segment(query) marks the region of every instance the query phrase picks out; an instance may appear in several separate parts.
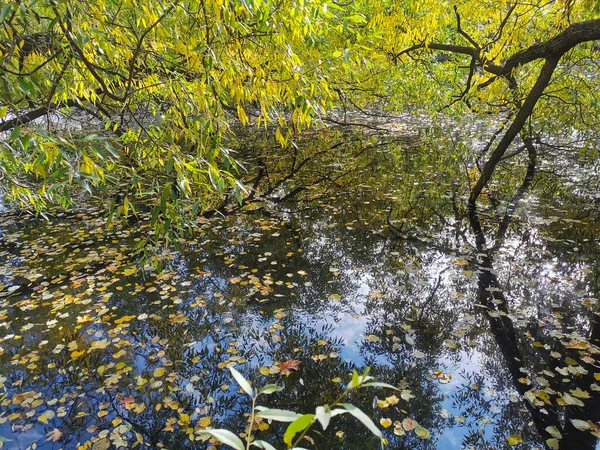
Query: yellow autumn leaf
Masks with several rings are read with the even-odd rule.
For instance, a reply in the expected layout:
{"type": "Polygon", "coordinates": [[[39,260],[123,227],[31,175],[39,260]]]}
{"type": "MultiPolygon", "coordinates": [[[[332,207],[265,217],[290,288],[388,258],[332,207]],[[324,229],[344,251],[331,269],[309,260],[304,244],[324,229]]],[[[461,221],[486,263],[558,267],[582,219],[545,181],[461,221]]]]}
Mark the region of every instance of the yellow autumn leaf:
{"type": "Polygon", "coordinates": [[[199,427],[204,428],[209,427],[211,422],[211,418],[210,416],[206,416],[201,418],[200,418],[197,424],[199,427]]]}
{"type": "Polygon", "coordinates": [[[55,417],[55,412],[51,410],[47,410],[38,417],[38,421],[39,421],[45,424],[48,424],[48,421],[55,417]]]}
{"type": "Polygon", "coordinates": [[[153,371],[153,375],[156,379],[157,378],[164,376],[166,372],[166,369],[163,367],[159,368],[158,368],[153,371]]]}
{"type": "Polygon", "coordinates": [[[399,398],[395,395],[394,395],[387,397],[385,400],[391,405],[395,405],[399,402],[399,398]]]}
{"type": "Polygon", "coordinates": [[[101,340],[92,342],[91,347],[90,345],[90,350],[99,349],[105,349],[109,345],[109,341],[105,339],[101,340]]]}
{"type": "Polygon", "coordinates": [[[80,350],[82,351],[73,351],[71,354],[71,359],[74,361],[78,359],[85,354],[85,350],[80,350]]]}
{"type": "Polygon", "coordinates": [[[381,426],[385,428],[389,428],[392,424],[393,423],[391,419],[387,418],[381,418],[380,421],[381,426]]]}
{"type": "Polygon", "coordinates": [[[389,407],[389,403],[385,400],[377,400],[377,405],[380,409],[384,409],[388,407],[389,407]]]}
{"type": "Polygon", "coordinates": [[[576,389],[572,390],[569,391],[570,394],[578,398],[584,399],[588,399],[590,398],[590,394],[586,391],[583,390],[578,387],[576,389]]]}
{"type": "Polygon", "coordinates": [[[181,426],[186,426],[190,424],[190,417],[188,414],[182,413],[179,416],[178,424],[181,426]]]}
{"type": "Polygon", "coordinates": [[[509,445],[513,446],[523,442],[521,435],[517,434],[513,434],[515,435],[508,436],[507,439],[509,445]]]}

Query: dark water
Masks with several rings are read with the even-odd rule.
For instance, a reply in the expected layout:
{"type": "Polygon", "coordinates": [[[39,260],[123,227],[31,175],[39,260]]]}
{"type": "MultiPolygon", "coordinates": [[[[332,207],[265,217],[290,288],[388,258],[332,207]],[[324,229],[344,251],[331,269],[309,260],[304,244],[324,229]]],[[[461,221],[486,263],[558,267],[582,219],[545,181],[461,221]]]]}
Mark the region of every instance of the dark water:
{"type": "MultiPolygon", "coordinates": [[[[106,228],[102,214],[91,208],[42,221],[5,211],[0,221],[0,431],[6,449],[43,448],[207,448],[210,444],[197,440],[198,432],[207,425],[243,433],[250,406],[226,368],[233,365],[257,386],[275,382],[286,389],[263,400],[262,405],[305,413],[338,397],[353,370],[369,367],[376,379],[400,387],[405,394],[396,405],[376,404],[395,392],[377,389],[365,390],[349,399],[376,421],[412,419],[432,434],[427,440],[410,431],[397,437],[394,425],[383,430],[392,448],[404,449],[597,448],[600,385],[598,303],[600,284],[598,207],[593,198],[594,173],[583,159],[569,162],[560,173],[539,173],[520,201],[503,234],[498,232],[504,209],[524,177],[525,158],[500,170],[501,180],[493,193],[499,202],[484,200],[480,218],[489,251],[478,246],[463,207],[469,179],[462,159],[424,137],[422,144],[394,140],[361,146],[353,140],[337,150],[346,152],[344,165],[321,158],[306,177],[319,181],[294,201],[259,203],[262,208],[198,221],[194,234],[179,243],[181,248],[160,253],[165,270],[137,270],[132,255],[136,243],[148,230],[147,217],[132,228],[117,224],[106,228]],[[279,365],[290,360],[300,361],[299,370],[282,375],[279,365]],[[573,172],[586,174],[579,182],[573,172]]],[[[378,442],[360,423],[341,415],[327,430],[309,433],[315,448],[378,449],[378,442]]],[[[283,449],[282,428],[263,423],[254,433],[283,449]]],[[[314,139],[312,146],[329,145],[344,136],[314,139]]],[[[295,187],[281,184],[279,198],[295,187]]]]}

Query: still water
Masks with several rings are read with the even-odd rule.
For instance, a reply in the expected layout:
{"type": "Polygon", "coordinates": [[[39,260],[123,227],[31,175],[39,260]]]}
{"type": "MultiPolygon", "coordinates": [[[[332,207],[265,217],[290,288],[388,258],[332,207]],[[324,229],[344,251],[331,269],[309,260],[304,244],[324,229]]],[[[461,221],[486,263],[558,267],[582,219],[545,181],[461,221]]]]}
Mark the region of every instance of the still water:
{"type": "MultiPolygon", "coordinates": [[[[504,184],[482,202],[480,220],[486,239],[485,248],[477,245],[463,206],[470,178],[461,158],[435,146],[425,136],[420,143],[370,137],[368,146],[340,134],[313,139],[312,147],[328,146],[345,155],[344,163],[323,157],[313,164],[297,195],[278,202],[296,187],[283,183],[271,188],[272,196],[235,213],[197,220],[194,232],[157,256],[164,264],[161,272],[148,263],[143,270],[136,265],[135,244],[149,232],[148,216],[132,226],[117,222],[107,227],[101,210],[91,207],[53,215],[48,222],[5,209],[0,217],[0,434],[4,448],[207,448],[214,444],[197,439],[206,426],[244,432],[250,405],[227,369],[233,366],[256,385],[277,384],[285,389],[266,398],[260,404],[305,413],[336,398],[350,379],[352,370],[369,367],[377,380],[399,387],[403,395],[387,389],[366,389],[348,399],[375,420],[394,449],[452,449],[551,448],[592,449],[597,447],[600,385],[598,303],[600,284],[599,212],[590,189],[597,174],[583,161],[569,161],[561,171],[537,173],[534,184],[525,190],[504,231],[499,232],[506,206],[522,181],[526,158],[499,170],[504,184]],[[424,439],[402,424],[408,417],[431,433],[424,439]],[[581,183],[572,174],[585,173],[581,183]]],[[[325,432],[317,425],[301,446],[322,449],[375,449],[380,445],[365,427],[350,417],[337,416],[325,432]]],[[[255,436],[283,449],[283,427],[265,422],[255,423],[255,436]]]]}

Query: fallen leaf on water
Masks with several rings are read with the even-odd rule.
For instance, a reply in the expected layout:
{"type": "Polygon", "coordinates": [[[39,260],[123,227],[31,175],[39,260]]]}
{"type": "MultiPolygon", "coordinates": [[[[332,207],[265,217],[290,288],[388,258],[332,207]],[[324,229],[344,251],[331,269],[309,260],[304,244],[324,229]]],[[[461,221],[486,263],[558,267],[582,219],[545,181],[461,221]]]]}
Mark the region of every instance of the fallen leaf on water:
{"type": "Polygon", "coordinates": [[[517,434],[516,434],[508,437],[507,438],[509,445],[513,446],[523,442],[521,435],[517,434]]]}
{"type": "Polygon", "coordinates": [[[392,424],[392,420],[388,418],[381,418],[380,421],[381,426],[382,426],[385,428],[389,428],[392,424]]]}
{"type": "Polygon", "coordinates": [[[161,377],[166,373],[166,369],[163,367],[159,368],[158,368],[153,371],[153,376],[157,378],[160,377],[161,377]]]}
{"type": "Polygon", "coordinates": [[[570,419],[571,422],[575,428],[581,431],[586,431],[590,429],[590,424],[586,421],[578,419],[570,419]]]}
{"type": "Polygon", "coordinates": [[[418,426],[414,431],[416,436],[422,439],[429,439],[431,436],[430,431],[420,426],[418,426]]]}
{"type": "Polygon", "coordinates": [[[406,431],[410,431],[418,427],[419,426],[417,422],[410,418],[404,418],[402,422],[402,428],[406,431]]]}
{"type": "Polygon", "coordinates": [[[50,441],[52,442],[56,442],[60,440],[62,438],[63,434],[59,429],[55,428],[54,428],[49,432],[47,433],[46,438],[46,442],[50,441]]]}
{"type": "Polygon", "coordinates": [[[288,374],[291,370],[298,371],[301,363],[301,361],[292,359],[281,363],[279,367],[282,372],[288,372],[288,374]]]}

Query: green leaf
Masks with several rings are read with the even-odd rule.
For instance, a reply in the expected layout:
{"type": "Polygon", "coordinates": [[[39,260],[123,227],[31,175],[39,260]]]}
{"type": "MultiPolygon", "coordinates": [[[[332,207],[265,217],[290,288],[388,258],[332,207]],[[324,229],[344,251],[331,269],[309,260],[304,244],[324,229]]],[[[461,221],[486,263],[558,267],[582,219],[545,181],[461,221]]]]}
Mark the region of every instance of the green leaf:
{"type": "Polygon", "coordinates": [[[0,10],[0,23],[4,22],[6,18],[12,11],[12,5],[10,4],[6,5],[0,10]]]}
{"type": "Polygon", "coordinates": [[[352,379],[348,387],[354,387],[358,386],[359,382],[359,375],[357,371],[355,369],[353,372],[352,379]]]}
{"type": "Polygon", "coordinates": [[[284,434],[284,442],[290,446],[292,445],[292,442],[296,434],[304,430],[311,425],[315,417],[315,414],[304,414],[292,422],[287,428],[284,434]]]}
{"type": "Polygon", "coordinates": [[[244,450],[245,446],[241,439],[236,435],[230,431],[222,429],[210,429],[206,430],[203,430],[201,434],[207,434],[215,438],[220,442],[229,446],[237,450],[244,450]]]}
{"type": "Polygon", "coordinates": [[[354,405],[346,403],[340,404],[344,408],[352,415],[364,424],[373,434],[381,439],[383,436],[381,431],[377,427],[374,423],[367,415],[354,405]]]}
{"type": "Polygon", "coordinates": [[[317,419],[321,424],[324,431],[328,427],[331,417],[331,413],[329,409],[324,407],[325,406],[318,406],[316,409],[315,415],[317,419]]]}
{"type": "Polygon", "coordinates": [[[261,388],[258,393],[261,394],[269,394],[282,391],[284,388],[280,386],[278,386],[274,384],[270,384],[261,388]]]}
{"type": "Polygon", "coordinates": [[[260,411],[256,416],[268,420],[273,420],[279,422],[292,422],[301,416],[301,415],[292,411],[287,410],[275,409],[270,409],[258,406],[260,407],[255,408],[260,411]]]}
{"type": "Polygon", "coordinates": [[[256,440],[251,443],[251,446],[253,446],[266,450],[276,450],[276,448],[267,442],[262,440],[256,440]]]}

